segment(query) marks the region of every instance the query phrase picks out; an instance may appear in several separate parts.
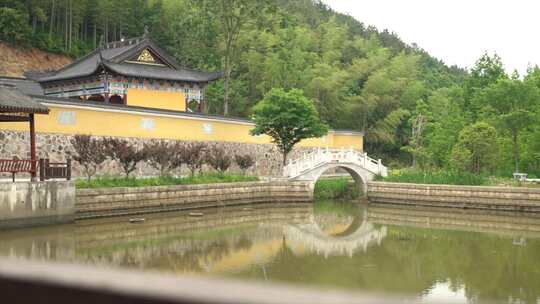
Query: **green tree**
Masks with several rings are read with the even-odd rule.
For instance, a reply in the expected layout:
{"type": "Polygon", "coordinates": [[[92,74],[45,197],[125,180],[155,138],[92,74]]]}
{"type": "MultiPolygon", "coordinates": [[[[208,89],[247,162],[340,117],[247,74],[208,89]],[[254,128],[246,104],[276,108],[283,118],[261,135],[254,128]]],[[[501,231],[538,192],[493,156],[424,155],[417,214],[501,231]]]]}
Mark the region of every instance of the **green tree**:
{"type": "Polygon", "coordinates": [[[283,156],[283,165],[286,165],[287,157],[297,143],[304,139],[324,136],[328,130],[328,126],[320,120],[317,110],[311,101],[305,97],[302,91],[298,89],[292,89],[288,92],[282,89],[274,89],[268,92],[263,99],[253,108],[253,119],[256,125],[251,131],[251,135],[258,135],[265,134],[271,137],[274,144],[276,144],[283,156]]]}
{"type": "Polygon", "coordinates": [[[230,85],[232,74],[234,64],[238,57],[238,42],[241,31],[249,21],[255,19],[266,7],[266,1],[234,0],[214,0],[210,1],[206,0],[204,1],[195,1],[191,3],[194,5],[200,4],[202,9],[206,14],[206,18],[211,18],[217,20],[221,38],[221,43],[220,48],[222,51],[224,79],[223,114],[229,116],[229,105],[230,85]]]}
{"type": "Polygon", "coordinates": [[[426,128],[425,143],[425,153],[430,164],[436,167],[445,167],[449,164],[452,148],[457,141],[460,132],[467,123],[464,117],[462,108],[463,100],[463,89],[454,87],[452,88],[441,88],[432,93],[427,102],[431,116],[431,120],[426,128]]]}
{"type": "Polygon", "coordinates": [[[501,79],[486,89],[483,93],[481,98],[483,107],[484,106],[494,110],[494,121],[497,127],[511,136],[513,147],[514,168],[515,172],[519,172],[520,152],[520,137],[523,131],[531,126],[535,121],[534,107],[540,99],[540,95],[538,90],[532,82],[527,81],[523,81],[515,77],[512,79],[501,79]]]}
{"type": "Polygon", "coordinates": [[[454,168],[461,170],[469,171],[475,173],[479,173],[491,171],[495,166],[498,148],[496,139],[497,135],[496,129],[490,125],[484,122],[479,122],[466,127],[459,133],[458,141],[452,151],[452,157],[451,161],[454,168]]]}

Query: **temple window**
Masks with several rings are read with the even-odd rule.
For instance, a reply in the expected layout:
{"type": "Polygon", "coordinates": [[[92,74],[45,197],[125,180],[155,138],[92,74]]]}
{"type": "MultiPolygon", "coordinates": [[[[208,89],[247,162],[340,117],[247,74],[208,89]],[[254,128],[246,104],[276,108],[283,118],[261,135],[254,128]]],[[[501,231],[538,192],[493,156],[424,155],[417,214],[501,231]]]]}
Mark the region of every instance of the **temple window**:
{"type": "Polygon", "coordinates": [[[100,94],[94,94],[87,98],[89,99],[86,100],[100,102],[104,102],[105,100],[104,96],[100,94]]]}
{"type": "Polygon", "coordinates": [[[115,95],[110,96],[109,101],[110,103],[115,104],[124,104],[124,98],[121,96],[117,94],[113,94],[115,95]]]}

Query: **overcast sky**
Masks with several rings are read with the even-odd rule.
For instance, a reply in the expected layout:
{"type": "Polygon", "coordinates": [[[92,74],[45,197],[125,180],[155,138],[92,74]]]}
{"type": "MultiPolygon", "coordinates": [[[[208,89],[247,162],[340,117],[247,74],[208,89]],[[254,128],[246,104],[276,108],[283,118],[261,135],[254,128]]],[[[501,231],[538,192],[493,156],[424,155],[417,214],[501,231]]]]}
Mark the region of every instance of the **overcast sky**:
{"type": "Polygon", "coordinates": [[[501,56],[506,69],[510,72],[516,69],[522,74],[526,71],[528,64],[540,64],[540,0],[384,0],[322,0],[328,5],[339,12],[348,14],[367,25],[375,25],[379,30],[386,29],[397,34],[404,41],[409,44],[414,42],[432,55],[451,65],[455,64],[461,67],[471,68],[485,50],[491,53],[495,52],[501,56]]]}

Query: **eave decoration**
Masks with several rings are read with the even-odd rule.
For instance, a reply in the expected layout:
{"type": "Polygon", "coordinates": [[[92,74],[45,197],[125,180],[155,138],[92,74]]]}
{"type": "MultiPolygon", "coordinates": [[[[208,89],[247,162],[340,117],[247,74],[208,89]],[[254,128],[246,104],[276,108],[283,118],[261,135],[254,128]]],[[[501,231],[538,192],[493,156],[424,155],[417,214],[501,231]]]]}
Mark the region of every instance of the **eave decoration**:
{"type": "Polygon", "coordinates": [[[148,50],[149,49],[144,49],[140,54],[138,57],[137,61],[147,63],[156,63],[156,61],[152,55],[148,50]]]}

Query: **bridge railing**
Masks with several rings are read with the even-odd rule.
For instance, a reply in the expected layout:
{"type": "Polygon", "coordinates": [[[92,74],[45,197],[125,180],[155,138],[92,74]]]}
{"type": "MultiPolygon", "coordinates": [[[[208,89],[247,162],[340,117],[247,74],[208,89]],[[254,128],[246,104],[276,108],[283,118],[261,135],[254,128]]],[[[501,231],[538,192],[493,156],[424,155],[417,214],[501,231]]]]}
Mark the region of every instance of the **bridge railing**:
{"type": "Polygon", "coordinates": [[[360,166],[373,173],[385,176],[387,175],[387,168],[383,166],[381,160],[376,160],[371,158],[365,153],[357,151],[353,149],[316,149],[309,152],[305,153],[300,157],[290,161],[284,168],[284,176],[291,178],[301,175],[301,174],[326,163],[351,163],[360,166]]]}

